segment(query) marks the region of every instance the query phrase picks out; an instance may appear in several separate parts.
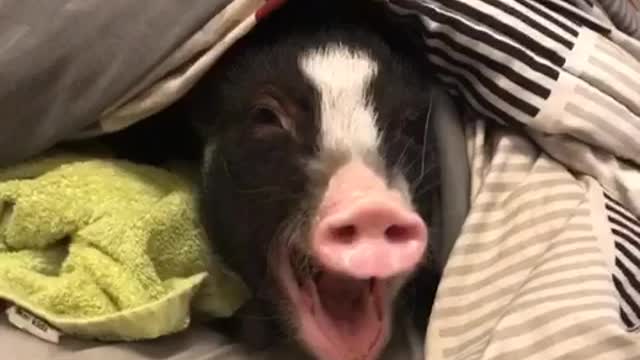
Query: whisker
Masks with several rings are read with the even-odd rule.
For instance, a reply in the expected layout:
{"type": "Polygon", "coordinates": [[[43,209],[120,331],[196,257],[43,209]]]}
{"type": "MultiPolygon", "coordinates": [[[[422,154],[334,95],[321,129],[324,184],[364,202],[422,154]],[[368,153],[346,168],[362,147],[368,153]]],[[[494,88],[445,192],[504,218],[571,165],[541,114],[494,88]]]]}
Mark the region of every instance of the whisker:
{"type": "MultiPolygon", "coordinates": [[[[281,336],[280,340],[282,343],[291,345],[292,344],[297,344],[297,336],[288,332],[284,332],[286,333],[281,336]]],[[[289,328],[293,328],[296,326],[293,324],[289,326],[291,327],[289,328]]],[[[291,320],[290,322],[292,323],[295,321],[291,320]]]]}
{"type": "Polygon", "coordinates": [[[270,187],[266,186],[268,187],[257,188],[253,188],[241,189],[237,190],[238,192],[245,193],[252,193],[273,192],[279,192],[286,193],[284,189],[280,187],[270,187]]]}
{"type": "Polygon", "coordinates": [[[383,126],[381,133],[380,131],[381,134],[386,134],[387,129],[391,122],[392,121],[388,121],[384,124],[384,128],[383,126]]]}
{"type": "Polygon", "coordinates": [[[229,169],[228,162],[226,158],[221,154],[219,154],[220,158],[222,162],[224,171],[227,176],[231,179],[233,179],[233,178],[229,169]]]}
{"type": "Polygon", "coordinates": [[[244,319],[263,320],[275,320],[279,319],[279,317],[275,315],[270,316],[264,315],[266,316],[252,315],[241,315],[239,314],[234,316],[239,319],[244,319]]]}
{"type": "Polygon", "coordinates": [[[422,182],[425,176],[430,175],[433,171],[438,169],[437,165],[433,163],[432,163],[425,169],[424,169],[420,176],[411,182],[411,188],[415,190],[422,182]]]}
{"type": "MultiPolygon", "coordinates": [[[[395,166],[396,169],[401,169],[403,168],[403,164],[405,160],[406,151],[407,151],[410,145],[410,141],[406,141],[404,148],[397,160],[395,166]]],[[[398,140],[400,137],[401,136],[398,136],[398,140]]]]}
{"type": "MultiPolygon", "coordinates": [[[[416,193],[416,197],[418,195],[424,194],[426,192],[438,187],[441,184],[436,180],[434,181],[430,181],[425,183],[421,181],[421,182],[412,183],[411,185],[411,189],[416,193]]],[[[427,175],[431,173],[431,171],[427,171],[426,173],[427,175]]],[[[435,166],[432,168],[435,169],[435,166]]]]}
{"type": "Polygon", "coordinates": [[[439,184],[434,182],[422,188],[421,187],[417,193],[413,196],[418,197],[419,197],[424,194],[437,188],[439,184]]]}
{"type": "Polygon", "coordinates": [[[419,179],[421,181],[425,171],[424,166],[425,168],[425,160],[427,149],[427,140],[430,121],[433,105],[433,92],[430,93],[429,107],[423,133],[422,144],[421,168],[419,179]]]}

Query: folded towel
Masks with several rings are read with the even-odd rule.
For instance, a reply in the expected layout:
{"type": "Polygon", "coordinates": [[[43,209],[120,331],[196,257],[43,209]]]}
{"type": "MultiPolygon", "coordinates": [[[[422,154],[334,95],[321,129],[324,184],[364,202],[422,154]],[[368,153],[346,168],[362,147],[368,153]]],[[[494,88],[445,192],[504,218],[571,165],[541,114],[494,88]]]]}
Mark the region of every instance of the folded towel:
{"type": "Polygon", "coordinates": [[[248,290],[237,276],[226,269],[210,250],[196,216],[194,191],[191,180],[182,173],[113,159],[63,153],[56,153],[0,171],[0,297],[29,311],[67,335],[104,340],[136,340],[153,338],[180,331],[189,325],[191,311],[197,311],[212,317],[229,316],[248,298],[248,290]]]}

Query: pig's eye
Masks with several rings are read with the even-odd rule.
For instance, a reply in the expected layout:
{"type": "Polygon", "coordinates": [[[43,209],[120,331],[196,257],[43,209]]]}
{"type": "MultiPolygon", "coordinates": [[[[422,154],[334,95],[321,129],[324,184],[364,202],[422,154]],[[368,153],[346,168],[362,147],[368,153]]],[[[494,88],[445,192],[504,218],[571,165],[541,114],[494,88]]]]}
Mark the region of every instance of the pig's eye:
{"type": "Polygon", "coordinates": [[[261,126],[266,126],[282,128],[282,123],[278,115],[273,110],[266,107],[255,107],[251,114],[251,119],[254,125],[261,126]]]}
{"type": "Polygon", "coordinates": [[[264,135],[274,133],[279,133],[285,131],[290,131],[290,122],[286,113],[278,101],[273,98],[264,96],[260,98],[253,106],[250,113],[250,120],[254,128],[260,135],[264,135]]]}

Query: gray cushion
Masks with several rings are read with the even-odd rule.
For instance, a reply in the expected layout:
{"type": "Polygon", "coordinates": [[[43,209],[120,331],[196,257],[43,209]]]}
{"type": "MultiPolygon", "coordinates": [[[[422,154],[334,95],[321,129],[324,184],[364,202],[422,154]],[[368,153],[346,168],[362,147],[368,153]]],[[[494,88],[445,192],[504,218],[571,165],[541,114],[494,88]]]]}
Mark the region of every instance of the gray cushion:
{"type": "Polygon", "coordinates": [[[231,0],[118,0],[96,1],[56,0],[2,0],[0,7],[0,167],[36,154],[74,132],[97,121],[100,114],[143,78],[151,69],[179,47],[184,41],[228,4],[231,0]]]}
{"type": "MultiPolygon", "coordinates": [[[[251,353],[238,344],[234,344],[210,329],[199,326],[194,326],[184,332],[154,340],[134,343],[101,343],[62,337],[59,345],[46,342],[14,328],[3,317],[0,321],[0,345],[3,360],[123,360],[248,360],[252,359],[273,360],[301,360],[300,354],[291,352],[284,348],[275,348],[263,353],[251,353]]],[[[399,328],[400,334],[384,357],[385,360],[403,360],[420,359],[422,352],[422,337],[408,336],[399,328]]]]}
{"type": "Polygon", "coordinates": [[[440,172],[442,191],[440,221],[441,225],[439,241],[439,254],[443,262],[440,266],[444,267],[465,220],[469,209],[470,179],[470,170],[466,147],[462,115],[449,95],[442,88],[438,88],[435,92],[432,106],[431,119],[436,136],[439,153],[440,172]]]}
{"type": "Polygon", "coordinates": [[[208,329],[196,326],[182,333],[150,341],[124,344],[120,343],[107,344],[62,337],[60,344],[51,344],[14,328],[3,318],[0,322],[0,347],[3,351],[1,358],[9,360],[38,360],[42,359],[61,360],[90,360],[94,359],[125,360],[165,359],[170,360],[186,359],[193,360],[231,360],[252,359],[239,346],[231,344],[218,334],[208,329]]]}

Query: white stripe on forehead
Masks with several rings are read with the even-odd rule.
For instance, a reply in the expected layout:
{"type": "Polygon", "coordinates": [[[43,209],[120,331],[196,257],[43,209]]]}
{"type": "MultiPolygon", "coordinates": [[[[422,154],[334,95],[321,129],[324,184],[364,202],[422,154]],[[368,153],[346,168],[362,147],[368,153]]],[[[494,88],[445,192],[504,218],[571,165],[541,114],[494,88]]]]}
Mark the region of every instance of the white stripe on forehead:
{"type": "Polygon", "coordinates": [[[299,65],[303,73],[319,93],[321,102],[320,133],[322,150],[346,152],[352,157],[358,158],[377,149],[379,138],[379,132],[376,125],[376,113],[367,94],[368,89],[378,72],[378,64],[363,52],[350,49],[342,45],[335,44],[322,49],[313,49],[303,54],[299,60],[299,65]]]}

